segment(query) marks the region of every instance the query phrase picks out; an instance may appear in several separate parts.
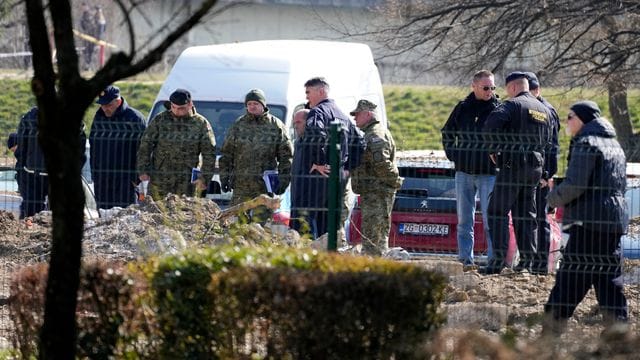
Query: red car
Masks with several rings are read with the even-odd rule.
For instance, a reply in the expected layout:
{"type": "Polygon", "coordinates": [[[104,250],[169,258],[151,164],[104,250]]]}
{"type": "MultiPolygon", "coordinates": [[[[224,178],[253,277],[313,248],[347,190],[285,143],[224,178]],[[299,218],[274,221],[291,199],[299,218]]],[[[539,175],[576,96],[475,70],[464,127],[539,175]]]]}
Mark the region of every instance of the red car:
{"type": "MultiPolygon", "coordinates": [[[[414,255],[441,254],[457,256],[457,220],[453,163],[432,152],[413,151],[401,153],[398,161],[400,176],[404,178],[402,188],[397,192],[392,214],[392,221],[389,237],[389,247],[401,247],[414,255]]],[[[562,243],[562,235],[559,227],[552,215],[548,215],[552,230],[550,253],[549,270],[554,271],[560,256],[558,250],[562,243]]],[[[484,235],[480,205],[478,201],[474,227],[475,238],[474,245],[474,255],[479,256],[486,255],[487,245],[484,235]]],[[[357,203],[351,213],[349,227],[349,243],[356,244],[361,241],[360,231],[361,215],[357,203]]],[[[513,227],[509,226],[511,235],[507,257],[508,264],[512,264],[517,249],[513,227]]]]}

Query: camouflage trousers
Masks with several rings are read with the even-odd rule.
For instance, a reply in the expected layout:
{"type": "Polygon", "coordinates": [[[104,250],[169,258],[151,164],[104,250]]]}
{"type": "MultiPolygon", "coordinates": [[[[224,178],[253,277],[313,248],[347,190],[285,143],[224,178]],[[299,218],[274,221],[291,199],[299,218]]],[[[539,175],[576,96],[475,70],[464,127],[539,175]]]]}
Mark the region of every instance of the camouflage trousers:
{"type": "Polygon", "coordinates": [[[178,174],[176,175],[169,175],[165,176],[161,175],[156,175],[152,177],[149,190],[151,195],[156,201],[161,200],[169,193],[180,195],[194,196],[195,194],[194,188],[190,181],[189,174],[178,174]]]}
{"type": "Polygon", "coordinates": [[[365,254],[380,256],[388,249],[388,236],[391,224],[391,213],[395,195],[395,191],[377,191],[369,193],[360,194],[360,203],[362,218],[361,233],[362,231],[362,249],[365,254]]]}

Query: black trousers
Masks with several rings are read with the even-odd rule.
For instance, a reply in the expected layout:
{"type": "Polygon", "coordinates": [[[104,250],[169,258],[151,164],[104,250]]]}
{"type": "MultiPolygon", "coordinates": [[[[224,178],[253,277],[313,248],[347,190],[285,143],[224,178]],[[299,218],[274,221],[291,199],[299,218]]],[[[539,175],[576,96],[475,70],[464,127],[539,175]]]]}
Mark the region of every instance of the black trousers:
{"type": "Polygon", "coordinates": [[[556,281],[545,307],[545,313],[551,313],[556,320],[570,318],[578,305],[584,298],[589,290],[593,285],[601,311],[605,315],[619,321],[626,321],[628,317],[627,302],[621,282],[615,284],[613,280],[621,275],[621,260],[620,255],[616,253],[619,248],[621,235],[612,233],[605,233],[593,231],[580,226],[572,226],[569,231],[569,239],[563,254],[562,262],[556,277],[556,281]]]}
{"type": "Polygon", "coordinates": [[[538,229],[537,234],[537,253],[536,260],[533,265],[534,271],[541,272],[547,272],[548,268],[548,261],[550,246],[551,227],[547,218],[547,203],[546,198],[549,192],[549,186],[542,187],[537,185],[536,192],[537,222],[538,229]]]}
{"type": "Polygon", "coordinates": [[[21,195],[23,199],[20,208],[20,218],[30,217],[39,212],[45,210],[45,198],[48,193],[48,177],[37,174],[31,173],[24,171],[21,176],[21,181],[23,185],[20,190],[22,191],[21,195]]]}
{"type": "Polygon", "coordinates": [[[522,167],[503,167],[498,173],[488,206],[488,221],[494,252],[494,257],[489,264],[490,268],[499,269],[505,266],[505,259],[507,252],[509,240],[509,212],[511,212],[516,238],[517,245],[520,253],[521,263],[524,267],[530,268],[535,260],[537,251],[536,188],[542,176],[542,166],[524,166],[522,167]]]}

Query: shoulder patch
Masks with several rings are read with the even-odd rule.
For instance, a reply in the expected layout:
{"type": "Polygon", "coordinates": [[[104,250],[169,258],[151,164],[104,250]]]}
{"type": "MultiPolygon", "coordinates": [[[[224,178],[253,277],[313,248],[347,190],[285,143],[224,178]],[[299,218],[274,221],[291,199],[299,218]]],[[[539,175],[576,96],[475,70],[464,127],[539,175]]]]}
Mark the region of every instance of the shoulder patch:
{"type": "Polygon", "coordinates": [[[384,156],[382,151],[377,151],[373,152],[373,159],[375,162],[379,162],[384,161],[384,156]]]}
{"type": "Polygon", "coordinates": [[[535,110],[529,109],[528,112],[532,119],[539,122],[547,122],[547,114],[543,113],[545,112],[540,112],[535,110]]]}

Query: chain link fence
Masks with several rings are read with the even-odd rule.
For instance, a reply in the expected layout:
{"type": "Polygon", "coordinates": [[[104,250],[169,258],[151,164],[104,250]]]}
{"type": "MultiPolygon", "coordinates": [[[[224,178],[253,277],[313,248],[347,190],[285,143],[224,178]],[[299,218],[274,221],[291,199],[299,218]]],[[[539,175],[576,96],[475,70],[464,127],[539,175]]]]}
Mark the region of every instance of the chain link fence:
{"type": "MultiPolygon", "coordinates": [[[[562,268],[564,292],[557,302],[565,315],[579,298],[587,293],[588,303],[595,307],[595,300],[600,301],[599,317],[628,318],[633,325],[637,325],[640,275],[640,173],[636,164],[625,164],[625,171],[618,180],[625,184],[615,184],[610,181],[596,182],[603,177],[583,173],[590,178],[581,186],[569,187],[563,173],[548,183],[549,187],[563,186],[578,195],[566,202],[575,217],[575,211],[588,213],[595,228],[573,221],[573,230],[567,229],[567,207],[543,206],[543,217],[536,213],[535,203],[523,203],[519,191],[524,183],[532,193],[537,185],[528,179],[508,178],[501,191],[510,192],[505,206],[529,206],[525,209],[510,208],[493,216],[505,215],[502,222],[483,218],[484,212],[490,205],[484,205],[480,197],[485,196],[490,200],[497,195],[490,189],[482,192],[482,183],[472,178],[463,178],[453,162],[449,161],[442,150],[398,151],[394,160],[403,183],[397,190],[390,215],[390,229],[387,237],[388,247],[396,251],[390,256],[419,263],[434,259],[460,262],[460,271],[451,264],[452,285],[473,298],[475,310],[456,310],[465,300],[447,299],[452,322],[472,321],[462,315],[496,320],[490,327],[501,328],[508,325],[510,317],[542,313],[551,289],[552,277],[536,277],[529,266],[526,278],[518,266],[520,260],[537,261],[530,253],[523,254],[523,248],[529,245],[521,239],[530,235],[542,245],[541,238],[547,237],[546,250],[538,246],[537,251],[545,255],[546,273],[555,274],[562,268]],[[501,257],[509,271],[471,281],[469,275],[477,276],[478,265],[482,269],[496,254],[501,257]],[[620,238],[621,247],[617,247],[620,233],[608,229],[617,220],[609,216],[623,206],[631,221],[628,233],[620,238]],[[625,198],[626,205],[611,199],[614,207],[608,208],[601,204],[585,205],[577,202],[580,196],[594,198],[598,191],[619,199],[625,198]],[[514,296],[500,303],[500,308],[482,308],[474,301],[495,301],[490,296],[478,297],[483,292],[497,296],[496,292],[514,292],[514,296]],[[497,230],[487,232],[487,226],[505,226],[507,231],[500,248],[490,242],[497,230]],[[630,306],[623,317],[619,294],[607,288],[612,282],[623,288],[630,306]],[[514,313],[509,308],[521,302],[517,294],[530,297],[527,309],[514,313]],[[474,190],[470,198],[463,199],[460,190],[466,181],[474,190]],[[471,223],[459,224],[461,211],[471,212],[471,223]],[[517,279],[510,288],[492,279],[517,279]],[[534,232],[543,222],[547,224],[546,232],[534,232]],[[473,263],[465,263],[466,257],[472,256],[473,263]],[[594,286],[597,298],[589,290],[594,286]],[[489,285],[495,289],[481,289],[489,285]],[[530,289],[521,294],[521,288],[530,289]]],[[[326,217],[330,210],[325,201],[328,191],[323,175],[295,168],[299,137],[290,129],[286,129],[293,151],[291,182],[296,183],[295,175],[320,181],[318,187],[292,195],[291,188],[279,195],[274,194],[280,176],[267,172],[278,167],[251,166],[252,171],[238,176],[232,188],[237,188],[241,177],[248,179],[257,192],[280,197],[282,205],[266,218],[258,216],[258,210],[250,211],[239,217],[239,221],[254,219],[260,223],[274,222],[292,226],[292,220],[305,220],[297,229],[318,239],[322,234],[312,231],[318,228],[318,217],[310,219],[297,213],[295,196],[311,200],[323,199],[312,206],[306,203],[301,208],[318,212],[320,217],[326,217]]],[[[20,225],[29,226],[25,209],[31,206],[37,212],[46,209],[46,174],[41,170],[22,167],[18,172],[37,179],[19,186],[13,160],[9,157],[3,165],[0,189],[0,207],[20,219],[20,225]]],[[[90,169],[85,169],[88,214],[109,219],[110,211],[95,208],[95,195],[118,197],[113,189],[127,187],[132,191],[126,200],[130,205],[140,202],[144,195],[153,195],[154,178],[179,174],[181,183],[193,185],[199,174],[192,170],[200,165],[197,159],[190,159],[190,165],[172,173],[153,172],[149,187],[145,189],[137,179],[138,169],[101,169],[100,177],[118,179],[124,175],[131,179],[105,192],[97,192],[90,169]]],[[[338,229],[339,248],[352,250],[367,241],[379,244],[381,239],[365,238],[362,231],[363,204],[361,198],[352,192],[342,173],[339,201],[341,212],[338,229]]],[[[7,347],[11,324],[6,304],[13,265],[7,261],[0,263],[1,279],[0,347],[7,347]]],[[[242,114],[242,108],[233,108],[219,112],[197,109],[211,121],[219,155],[224,139],[222,135],[234,120],[242,114]]],[[[231,203],[232,196],[218,174],[219,169],[199,195],[218,202],[223,208],[231,203]]],[[[95,135],[103,144],[104,155],[121,154],[123,141],[129,139],[127,132],[105,130],[95,135]]],[[[514,169],[533,160],[523,152],[513,151],[509,160],[498,159],[503,171],[508,166],[514,169]]],[[[270,134],[257,133],[250,140],[244,152],[274,139],[270,134]]],[[[579,307],[579,321],[586,322],[593,318],[591,311],[579,307]]],[[[182,139],[170,137],[175,151],[187,145],[182,139]]],[[[594,155],[596,167],[608,159],[600,155],[594,155]]],[[[254,154],[244,158],[253,161],[262,154],[254,154]]],[[[365,182],[376,183],[377,178],[365,178],[365,182]]],[[[196,193],[193,187],[184,194],[192,195],[196,193]]],[[[162,162],[166,157],[156,157],[153,161],[162,162]]],[[[365,192],[379,189],[364,187],[365,192]]],[[[276,146],[276,142],[268,144],[267,148],[276,146]]]]}

